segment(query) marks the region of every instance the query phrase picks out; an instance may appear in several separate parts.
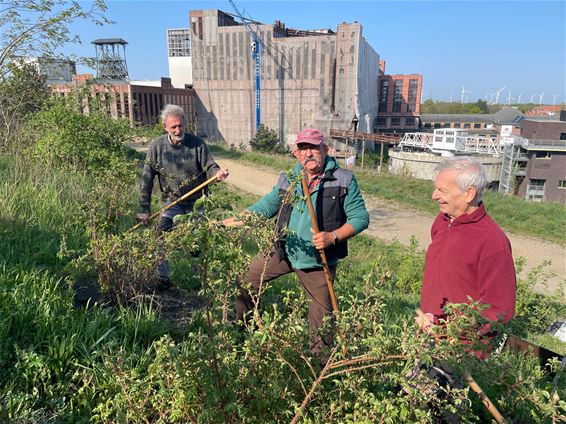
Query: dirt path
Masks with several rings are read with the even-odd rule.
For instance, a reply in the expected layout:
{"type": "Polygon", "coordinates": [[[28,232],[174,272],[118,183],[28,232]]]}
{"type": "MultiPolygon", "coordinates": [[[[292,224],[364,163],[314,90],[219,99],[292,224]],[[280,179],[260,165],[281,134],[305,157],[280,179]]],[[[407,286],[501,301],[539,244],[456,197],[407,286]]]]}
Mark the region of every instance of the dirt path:
{"type": "MultiPolygon", "coordinates": [[[[370,226],[364,233],[378,238],[385,241],[391,241],[396,239],[405,244],[409,243],[411,236],[415,236],[422,248],[426,248],[430,242],[430,229],[434,216],[419,212],[415,212],[398,204],[390,202],[386,202],[364,194],[367,208],[370,214],[370,226]]],[[[547,260],[551,260],[552,264],[547,269],[557,275],[550,280],[547,289],[542,284],[535,287],[538,292],[546,292],[554,290],[566,277],[566,248],[553,243],[518,235],[508,234],[511,241],[514,257],[524,257],[527,262],[525,270],[529,270],[547,260]]],[[[216,160],[222,168],[229,168],[230,176],[226,182],[240,189],[259,196],[263,195],[272,189],[279,173],[269,168],[246,165],[217,155],[216,160]]],[[[136,147],[139,151],[146,150],[142,147],[136,147]]],[[[563,297],[566,299],[566,288],[563,297]]]]}

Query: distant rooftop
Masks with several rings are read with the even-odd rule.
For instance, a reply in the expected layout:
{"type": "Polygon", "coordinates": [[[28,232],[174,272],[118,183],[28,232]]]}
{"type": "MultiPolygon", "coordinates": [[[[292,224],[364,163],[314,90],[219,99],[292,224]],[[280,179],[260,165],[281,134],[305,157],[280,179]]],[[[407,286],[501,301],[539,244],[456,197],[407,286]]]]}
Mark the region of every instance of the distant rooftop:
{"type": "Polygon", "coordinates": [[[129,43],[123,39],[119,38],[107,38],[105,39],[98,39],[91,42],[91,43],[96,45],[107,44],[118,44],[125,45],[129,43]]]}
{"type": "Polygon", "coordinates": [[[500,124],[517,124],[521,122],[524,118],[524,116],[521,112],[516,109],[507,107],[502,109],[498,111],[494,114],[494,122],[500,124]]]}
{"type": "Polygon", "coordinates": [[[493,114],[421,114],[421,122],[469,122],[486,123],[509,124],[517,125],[526,117],[519,111],[512,108],[504,108],[493,114]]]}
{"type": "Polygon", "coordinates": [[[494,115],[492,114],[421,114],[421,121],[424,122],[479,122],[492,123],[494,115]]]}

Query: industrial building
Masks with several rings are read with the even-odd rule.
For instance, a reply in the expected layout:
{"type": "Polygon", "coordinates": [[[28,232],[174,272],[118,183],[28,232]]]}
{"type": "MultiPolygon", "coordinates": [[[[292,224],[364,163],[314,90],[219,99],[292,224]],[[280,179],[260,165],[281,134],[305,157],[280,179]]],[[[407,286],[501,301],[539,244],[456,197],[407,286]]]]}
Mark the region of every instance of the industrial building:
{"type": "Polygon", "coordinates": [[[76,73],[76,64],[74,61],[65,59],[59,59],[44,57],[14,57],[14,63],[19,66],[22,65],[33,65],[38,72],[46,77],[46,83],[50,85],[55,84],[71,82],[73,77],[76,73]]]}
{"type": "MultiPolygon", "coordinates": [[[[100,99],[105,106],[108,114],[114,118],[127,118],[132,125],[141,125],[152,126],[159,122],[160,113],[164,106],[169,103],[176,104],[184,108],[187,119],[187,126],[194,129],[196,113],[194,108],[195,100],[195,92],[191,89],[179,89],[172,86],[170,78],[163,77],[158,81],[111,81],[101,82],[91,74],[80,74],[74,76],[72,82],[63,84],[55,84],[51,86],[52,91],[61,95],[69,95],[80,87],[88,85],[91,96],[100,99]]],[[[88,114],[88,102],[86,102],[83,111],[88,114]]]]}
{"type": "Polygon", "coordinates": [[[246,20],[236,21],[233,16],[219,10],[194,10],[189,13],[193,86],[197,94],[197,131],[205,133],[211,138],[223,139],[236,146],[248,144],[260,123],[279,132],[280,139],[290,143],[297,132],[306,127],[316,127],[328,135],[331,129],[351,129],[354,117],[358,120],[358,132],[372,132],[377,114],[377,84],[379,73],[379,56],[363,36],[363,26],[357,22],[339,24],[335,32],[329,29],[299,30],[288,28],[279,21],[268,25],[246,20]]]}
{"type": "Polygon", "coordinates": [[[566,204],[566,111],[562,110],[559,116],[554,115],[551,119],[546,119],[528,116],[522,123],[522,135],[530,141],[525,148],[528,157],[528,161],[524,170],[525,178],[518,182],[517,195],[528,200],[537,201],[553,201],[566,204]]]}
{"type": "Polygon", "coordinates": [[[173,87],[178,88],[192,87],[192,63],[191,54],[190,31],[189,27],[180,29],[167,29],[167,45],[169,74],[173,87]]]}
{"type": "Polygon", "coordinates": [[[513,114],[508,111],[503,111],[498,121],[491,121],[493,126],[488,134],[471,134],[468,129],[447,126],[435,129],[431,132],[406,133],[397,147],[389,151],[390,159],[390,170],[394,173],[404,173],[420,179],[434,180],[436,165],[446,157],[458,155],[470,155],[476,157],[484,166],[491,188],[532,201],[552,201],[566,204],[566,111],[562,111],[559,119],[539,118],[511,119],[513,114]],[[518,126],[521,135],[515,134],[518,126]]]}
{"type": "Polygon", "coordinates": [[[386,62],[382,60],[379,64],[378,99],[378,109],[377,118],[375,123],[374,132],[383,133],[401,133],[418,130],[420,126],[420,108],[423,77],[419,74],[395,74],[391,75],[385,74],[385,66],[386,62]]]}
{"type": "Polygon", "coordinates": [[[525,117],[521,112],[513,108],[505,107],[495,113],[491,114],[424,114],[420,116],[421,124],[421,129],[425,131],[432,131],[433,129],[444,128],[465,129],[470,134],[476,134],[486,136],[497,136],[501,131],[501,126],[511,126],[511,134],[519,135],[521,132],[521,122],[525,117]]]}
{"type": "MultiPolygon", "coordinates": [[[[150,126],[159,122],[160,113],[164,106],[169,103],[177,104],[185,110],[187,121],[187,127],[194,130],[196,118],[195,103],[195,93],[193,89],[174,87],[170,78],[162,78],[156,81],[130,81],[128,73],[125,54],[125,47],[128,43],[119,37],[109,39],[99,39],[92,42],[96,49],[97,60],[96,65],[97,73],[96,78],[91,74],[72,75],[69,81],[51,84],[52,91],[61,95],[68,95],[81,87],[88,87],[90,98],[98,98],[105,107],[109,116],[128,119],[131,125],[145,125],[150,126]]],[[[89,100],[85,99],[83,112],[88,114],[89,100]]]]}

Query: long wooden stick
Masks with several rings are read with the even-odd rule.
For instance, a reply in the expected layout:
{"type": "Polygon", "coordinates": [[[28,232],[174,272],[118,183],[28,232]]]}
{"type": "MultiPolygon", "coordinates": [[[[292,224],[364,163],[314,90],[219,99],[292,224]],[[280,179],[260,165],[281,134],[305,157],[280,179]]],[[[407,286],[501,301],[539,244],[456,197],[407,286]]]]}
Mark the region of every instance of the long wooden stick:
{"type": "MultiPolygon", "coordinates": [[[[335,317],[338,317],[339,310],[328,265],[324,249],[319,249],[318,251],[320,255],[326,281],[329,291],[335,317]]],[[[306,179],[307,178],[306,173],[303,173],[302,183],[303,191],[305,195],[314,234],[316,234],[320,232],[317,221],[311,198],[310,193],[306,179]]],[[[344,338],[341,334],[342,340],[342,351],[345,357],[347,354],[347,350],[344,342],[344,338]]]]}
{"type": "MultiPolygon", "coordinates": [[[[499,424],[507,424],[507,422],[495,406],[488,397],[483,391],[479,385],[466,369],[462,369],[462,374],[466,382],[470,387],[479,397],[482,402],[486,408],[492,415],[499,424]]],[[[416,312],[418,317],[424,320],[424,313],[421,308],[417,308],[416,312]]]]}
{"type": "MultiPolygon", "coordinates": [[[[326,257],[324,249],[319,249],[318,251],[320,255],[325,277],[330,294],[332,303],[333,309],[336,314],[339,312],[337,301],[335,295],[326,257]]],[[[306,197],[306,201],[309,211],[312,226],[314,234],[318,234],[320,232],[317,221],[316,214],[315,214],[310,193],[306,179],[306,174],[307,173],[303,174],[302,183],[303,191],[306,197]]]]}
{"type": "Polygon", "coordinates": [[[462,373],[465,380],[472,390],[477,394],[484,405],[491,414],[499,424],[507,424],[507,422],[495,406],[483,391],[472,376],[470,375],[468,371],[464,369],[462,373]]]}
{"type": "MultiPolygon", "coordinates": [[[[215,175],[199,185],[175,201],[167,205],[157,212],[156,212],[150,216],[149,221],[150,221],[154,218],[180,202],[218,179],[218,175],[215,175]]],[[[132,231],[145,224],[139,222],[129,230],[132,231]]]]}

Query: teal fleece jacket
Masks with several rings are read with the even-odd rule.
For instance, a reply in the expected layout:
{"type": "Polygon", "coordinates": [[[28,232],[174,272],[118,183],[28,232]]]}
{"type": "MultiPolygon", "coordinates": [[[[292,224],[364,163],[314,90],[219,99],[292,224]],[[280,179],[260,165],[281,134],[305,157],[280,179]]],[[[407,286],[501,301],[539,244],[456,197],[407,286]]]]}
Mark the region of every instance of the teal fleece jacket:
{"type": "MultiPolygon", "coordinates": [[[[322,265],[320,259],[312,242],[311,220],[303,194],[302,186],[299,182],[295,187],[295,195],[297,199],[294,205],[288,225],[287,240],[285,250],[288,258],[293,268],[302,269],[320,268],[322,265]],[[295,246],[291,250],[289,246],[295,246]]],[[[369,226],[369,216],[355,177],[352,177],[344,202],[344,210],[349,224],[355,229],[355,234],[359,233],[369,226]]],[[[249,211],[260,214],[268,218],[272,218],[276,216],[280,206],[279,188],[274,187],[272,191],[265,195],[256,203],[248,208],[249,211]]],[[[324,172],[330,171],[340,167],[333,157],[327,156],[325,163],[324,172]]],[[[287,174],[289,180],[294,181],[303,169],[302,165],[297,164],[292,172],[287,174]]],[[[313,205],[316,212],[317,197],[320,191],[320,184],[311,195],[313,205]]],[[[336,261],[329,261],[329,265],[334,265],[336,261]]],[[[320,183],[324,186],[324,180],[320,183]]]]}

